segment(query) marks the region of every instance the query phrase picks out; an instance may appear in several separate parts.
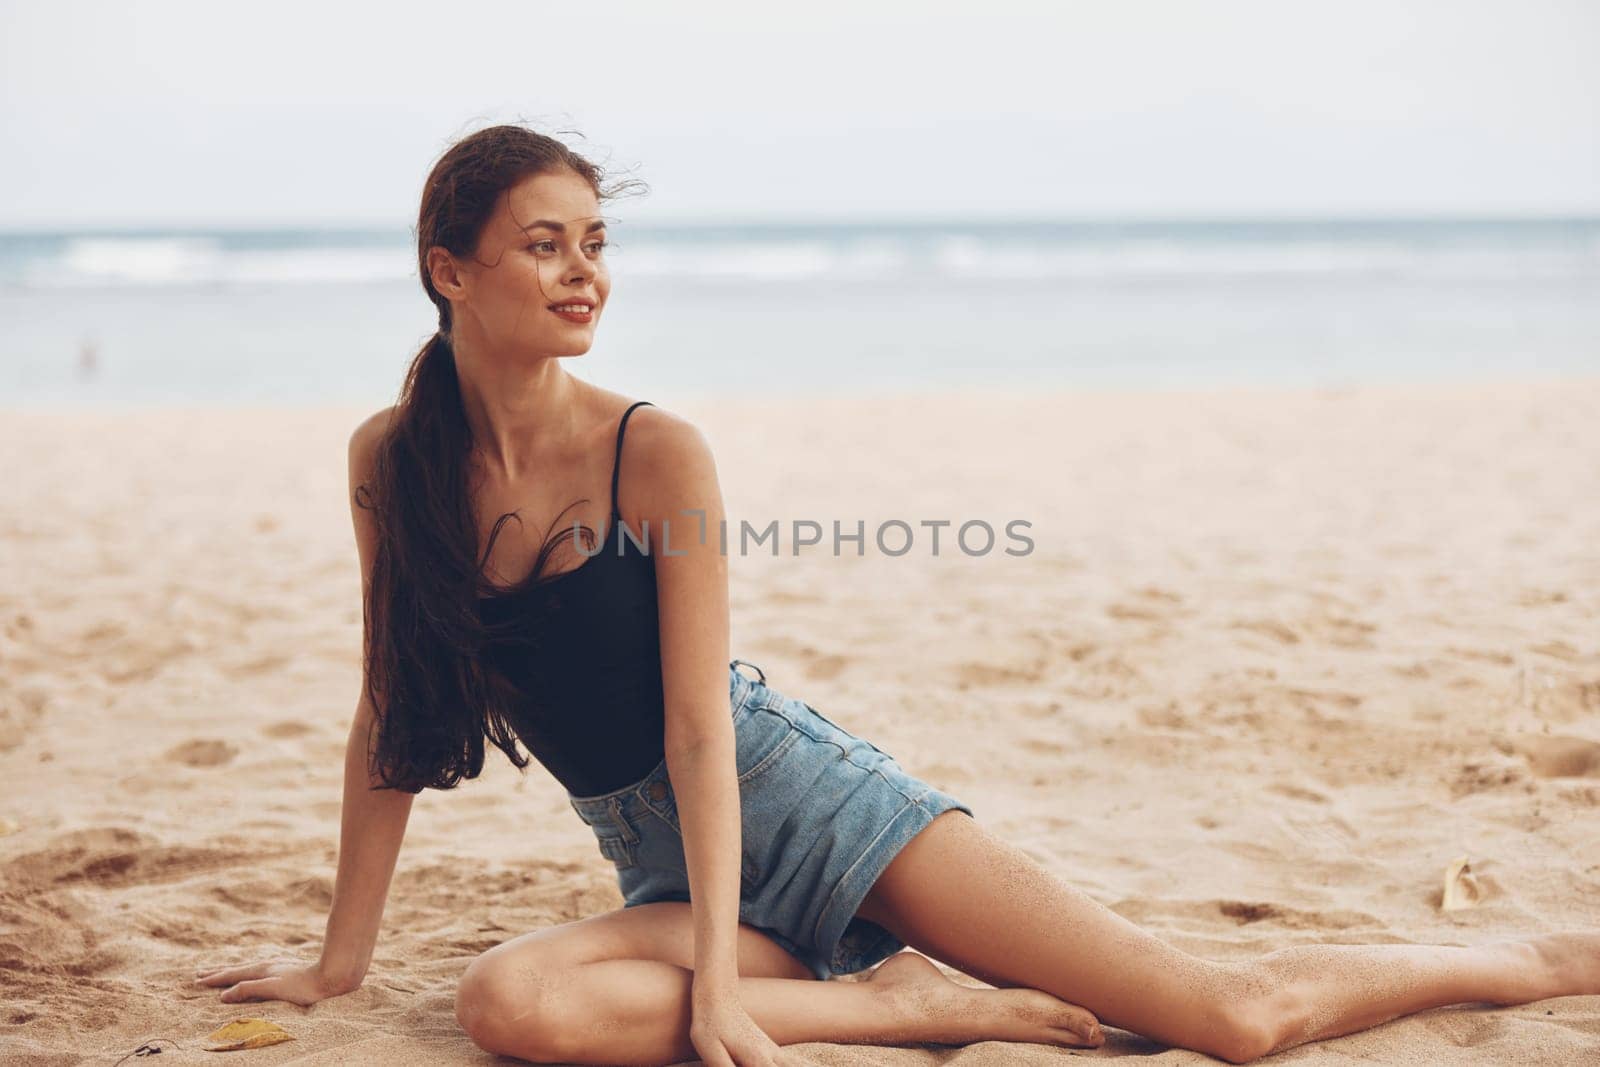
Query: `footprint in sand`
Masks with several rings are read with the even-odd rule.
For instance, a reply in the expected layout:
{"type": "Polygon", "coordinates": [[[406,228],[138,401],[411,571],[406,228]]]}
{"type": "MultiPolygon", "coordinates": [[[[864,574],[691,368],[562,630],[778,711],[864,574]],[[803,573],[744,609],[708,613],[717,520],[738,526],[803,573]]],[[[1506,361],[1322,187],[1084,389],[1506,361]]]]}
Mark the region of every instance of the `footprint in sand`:
{"type": "Polygon", "coordinates": [[[1330,703],[1341,709],[1349,710],[1360,706],[1364,698],[1359,695],[1338,690],[1326,689],[1321,690],[1289,687],[1285,689],[1285,694],[1302,704],[1330,703]]]}
{"type": "Polygon", "coordinates": [[[1371,636],[1379,630],[1377,626],[1359,619],[1325,611],[1306,623],[1312,635],[1336,647],[1351,649],[1369,649],[1375,647],[1371,636]]]}
{"type": "Polygon", "coordinates": [[[13,691],[4,682],[0,680],[0,753],[15,748],[27,738],[34,723],[44,714],[49,702],[49,695],[43,688],[29,687],[13,691]]]}
{"type": "Polygon", "coordinates": [[[261,728],[261,733],[268,737],[276,739],[292,739],[302,737],[315,732],[315,726],[299,720],[281,720],[269,724],[261,728]]]}
{"type": "Polygon", "coordinates": [[[1108,617],[1121,621],[1161,621],[1166,619],[1170,613],[1155,606],[1137,602],[1115,602],[1105,607],[1105,612],[1108,617]]]}
{"type": "Polygon", "coordinates": [[[1271,638],[1283,644],[1299,644],[1302,637],[1291,627],[1279,621],[1267,618],[1237,620],[1229,624],[1230,628],[1251,631],[1271,638]]]}
{"type": "Polygon", "coordinates": [[[1190,728],[1190,722],[1174,701],[1169,701],[1165,706],[1151,705],[1139,708],[1136,712],[1136,719],[1146,727],[1163,729],[1180,730],[1190,728]]]}
{"type": "Polygon", "coordinates": [[[288,901],[293,904],[297,904],[319,913],[324,912],[331,906],[333,895],[333,880],[325,875],[310,875],[291,882],[289,886],[288,901]]]}
{"type": "Polygon", "coordinates": [[[1330,796],[1313,789],[1292,783],[1281,782],[1272,784],[1266,787],[1266,791],[1278,794],[1293,799],[1306,801],[1314,803],[1330,803],[1330,796]]]}
{"type": "MultiPolygon", "coordinates": [[[[39,892],[26,895],[18,894],[6,903],[6,936],[3,947],[6,970],[20,983],[25,975],[40,983],[89,979],[127,965],[127,953],[120,949],[103,947],[88,905],[69,896],[39,892]]],[[[19,1005],[0,1014],[0,1020],[16,1026],[40,1017],[39,1013],[24,1010],[19,1005]]],[[[42,1062],[9,1058],[5,1062],[42,1062]]],[[[54,993],[44,995],[55,1000],[54,993]]]]}
{"type": "Polygon", "coordinates": [[[1511,666],[1514,662],[1513,657],[1505,652],[1495,649],[1470,648],[1458,646],[1447,646],[1445,651],[1461,658],[1503,666],[1511,666]]]}
{"type": "MultiPolygon", "coordinates": [[[[1232,899],[1218,899],[1211,902],[1219,913],[1242,925],[1268,920],[1292,929],[1319,931],[1353,929],[1380,925],[1378,918],[1369,913],[1357,910],[1334,908],[1298,908],[1265,901],[1247,901],[1232,899]]],[[[1196,914],[1208,904],[1203,901],[1195,901],[1196,914]]]]}
{"type": "Polygon", "coordinates": [[[1190,614],[1182,609],[1184,599],[1181,594],[1150,585],[1133,590],[1131,596],[1110,604],[1105,609],[1107,615],[1114,619],[1129,621],[1163,621],[1190,614]]]}
{"type": "Polygon", "coordinates": [[[1030,685],[1038,683],[1044,677],[1041,664],[1016,665],[983,661],[965,661],[955,665],[956,687],[962,691],[972,686],[1008,685],[1030,685]]]}
{"type": "Polygon", "coordinates": [[[809,649],[802,652],[802,668],[810,680],[830,680],[838,676],[849,664],[848,658],[842,655],[822,653],[809,649]]]}
{"type": "Polygon", "coordinates": [[[1068,753],[1068,747],[1060,742],[1042,738],[1026,738],[1020,742],[1020,747],[1032,753],[1049,757],[1058,757],[1068,753]]]}
{"type": "Polygon", "coordinates": [[[45,847],[0,861],[0,879],[27,892],[56,886],[86,883],[102,887],[141,886],[176,881],[261,858],[241,850],[162,845],[155,836],[124,827],[101,826],[70,831],[50,838],[45,847]]]}
{"type": "Polygon", "coordinates": [[[1233,919],[1241,925],[1279,917],[1284,914],[1279,907],[1271,903],[1228,900],[1220,900],[1215,903],[1218,910],[1222,915],[1233,919]]]}
{"type": "Polygon", "coordinates": [[[1491,761],[1470,761],[1459,767],[1455,780],[1450,783],[1452,798],[1458,799],[1464,796],[1508,787],[1533,788],[1526,782],[1528,771],[1516,763],[1509,764],[1491,761]]]}
{"type": "MultiPolygon", "coordinates": [[[[1427,679],[1431,677],[1432,673],[1428,664],[1422,661],[1414,660],[1407,664],[1401,665],[1392,665],[1387,668],[1390,673],[1400,677],[1420,679],[1427,679]]],[[[1436,718],[1429,721],[1437,721],[1436,718]]]]}
{"type": "Polygon", "coordinates": [[[930,781],[964,784],[972,782],[974,778],[971,768],[963,764],[951,762],[932,761],[922,765],[920,776],[930,781]]]}
{"type": "Polygon", "coordinates": [[[288,666],[292,660],[287,655],[268,653],[240,663],[229,664],[223,667],[223,672],[232,680],[246,680],[260,675],[274,673],[288,666]]]}
{"type": "Polygon", "coordinates": [[[195,739],[180,744],[168,750],[163,756],[166,760],[197,768],[203,768],[221,766],[231,762],[238,753],[238,749],[228,742],[214,739],[195,739]]]}
{"type": "Polygon", "coordinates": [[[1569,777],[1600,778],[1600,743],[1584,739],[1559,736],[1528,736],[1513,739],[1512,744],[1517,752],[1525,759],[1533,773],[1543,778],[1569,777]]]}

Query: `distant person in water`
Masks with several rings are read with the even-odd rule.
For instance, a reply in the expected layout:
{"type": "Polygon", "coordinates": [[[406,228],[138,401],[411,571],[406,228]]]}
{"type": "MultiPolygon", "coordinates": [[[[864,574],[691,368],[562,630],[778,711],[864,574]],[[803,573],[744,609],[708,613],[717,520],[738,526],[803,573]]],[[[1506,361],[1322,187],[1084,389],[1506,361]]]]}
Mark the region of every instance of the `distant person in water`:
{"type": "Polygon", "coordinates": [[[399,402],[356,427],[348,448],[352,512],[364,588],[364,685],[348,741],[337,878],[320,957],[310,963],[280,958],[199,972],[229,1003],[277,999],[305,1005],[357,989],[367,973],[414,793],[479,775],[489,741],[524,768],[519,740],[560,783],[616,871],[624,907],[511,938],[471,961],[458,983],[455,1018],[482,1049],[531,1061],[771,1065],[781,1045],[807,1041],[891,1044],[1007,1040],[1093,1048],[1107,1025],[1237,1063],[1437,1006],[1471,1002],[1505,1005],[1600,991],[1600,934],[1573,932],[1471,945],[1293,945],[1245,962],[1215,962],[1178,949],[1086,896],[986,829],[967,804],[911,774],[887,753],[729,656],[728,566],[715,537],[686,538],[684,530],[718,530],[725,511],[707,439],[684,417],[571,377],[563,361],[589,352],[611,292],[601,170],[556,140],[511,124],[473,133],[445,151],[426,180],[417,230],[420,277],[440,324],[412,363],[399,402]],[[585,504],[572,528],[593,536],[553,566],[565,513],[585,504]],[[981,990],[950,982],[921,952],[999,988],[981,990]],[[867,982],[825,981],[874,968],[867,982]]]}
{"type": "Polygon", "coordinates": [[[81,379],[90,380],[96,377],[98,372],[98,345],[94,337],[88,336],[83,339],[79,348],[77,369],[81,379]]]}

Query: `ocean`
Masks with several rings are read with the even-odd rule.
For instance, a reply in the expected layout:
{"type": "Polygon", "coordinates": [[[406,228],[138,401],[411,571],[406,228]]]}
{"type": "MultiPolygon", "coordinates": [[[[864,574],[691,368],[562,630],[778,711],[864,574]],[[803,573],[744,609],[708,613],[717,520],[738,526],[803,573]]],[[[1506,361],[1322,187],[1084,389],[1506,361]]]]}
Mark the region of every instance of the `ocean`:
{"type": "MultiPolygon", "coordinates": [[[[673,394],[911,390],[992,386],[1100,389],[1175,389],[1267,386],[1343,387],[1368,383],[1600,375],[1600,218],[1535,220],[1338,220],[1291,222],[972,222],[692,225],[615,224],[608,252],[614,287],[592,350],[569,365],[581,377],[624,392],[669,401],[673,394]]],[[[393,229],[141,230],[0,233],[0,406],[15,408],[246,404],[385,404],[393,401],[408,362],[436,322],[417,279],[411,233],[393,229]]]]}

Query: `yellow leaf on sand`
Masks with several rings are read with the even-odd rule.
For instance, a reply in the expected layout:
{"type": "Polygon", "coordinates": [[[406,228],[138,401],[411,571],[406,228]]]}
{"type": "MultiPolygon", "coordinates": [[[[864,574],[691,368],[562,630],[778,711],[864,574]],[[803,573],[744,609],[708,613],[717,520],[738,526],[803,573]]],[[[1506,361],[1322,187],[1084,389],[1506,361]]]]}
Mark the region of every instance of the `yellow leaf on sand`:
{"type": "Polygon", "coordinates": [[[1483,897],[1483,892],[1470,868],[1467,856],[1460,856],[1453,861],[1448,868],[1445,876],[1441,907],[1445,911],[1461,910],[1477,905],[1483,897]]]}
{"type": "Polygon", "coordinates": [[[263,1047],[294,1039],[291,1035],[274,1023],[258,1018],[244,1018],[229,1022],[208,1035],[205,1047],[206,1051],[226,1051],[250,1049],[263,1047]]]}
{"type": "Polygon", "coordinates": [[[21,829],[20,823],[8,818],[0,817],[0,836],[5,836],[16,832],[21,829]]]}

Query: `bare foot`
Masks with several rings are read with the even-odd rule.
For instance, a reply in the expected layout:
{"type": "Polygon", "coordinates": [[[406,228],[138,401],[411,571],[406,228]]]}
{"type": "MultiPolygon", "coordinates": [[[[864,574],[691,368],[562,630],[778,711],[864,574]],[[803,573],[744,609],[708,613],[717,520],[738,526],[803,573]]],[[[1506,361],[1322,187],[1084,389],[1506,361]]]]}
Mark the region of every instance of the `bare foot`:
{"type": "Polygon", "coordinates": [[[1532,951],[1533,964],[1523,982],[1533,994],[1515,1003],[1561,996],[1600,994],[1600,932],[1563,931],[1528,938],[1517,944],[1532,951]]]}
{"type": "Polygon", "coordinates": [[[946,1044],[966,1044],[983,1040],[1005,1040],[1051,1044],[1080,1048],[1101,1046],[1105,1040],[1094,1014],[1039,990],[1019,988],[1007,989],[971,988],[947,979],[929,959],[913,951],[902,951],[882,963],[871,975],[867,984],[884,990],[889,1002],[901,1013],[920,1040],[946,1044]]]}

